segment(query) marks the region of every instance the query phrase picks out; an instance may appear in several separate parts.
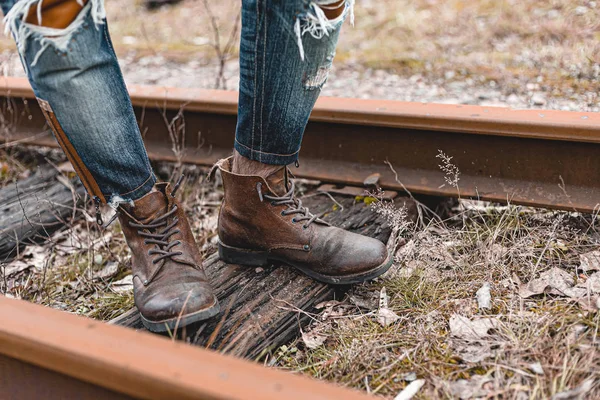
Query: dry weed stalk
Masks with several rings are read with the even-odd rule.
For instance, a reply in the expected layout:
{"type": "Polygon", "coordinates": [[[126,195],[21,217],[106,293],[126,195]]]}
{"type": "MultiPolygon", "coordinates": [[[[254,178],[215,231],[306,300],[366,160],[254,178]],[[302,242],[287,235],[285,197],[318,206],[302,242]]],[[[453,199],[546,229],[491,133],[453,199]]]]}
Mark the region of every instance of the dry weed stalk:
{"type": "Polygon", "coordinates": [[[438,150],[438,155],[435,157],[441,160],[441,164],[439,164],[440,170],[445,173],[444,179],[447,184],[452,187],[456,188],[460,199],[460,190],[458,184],[460,180],[460,171],[458,167],[452,163],[453,157],[446,155],[442,150],[438,150]]]}
{"type": "Polygon", "coordinates": [[[224,46],[221,43],[221,36],[220,25],[218,19],[213,12],[208,0],[203,0],[204,7],[209,17],[213,36],[211,46],[214,50],[218,59],[218,68],[214,89],[227,89],[227,80],[224,74],[226,62],[232,57],[235,43],[237,38],[241,20],[241,7],[235,18],[235,22],[229,34],[229,36],[224,46]]]}

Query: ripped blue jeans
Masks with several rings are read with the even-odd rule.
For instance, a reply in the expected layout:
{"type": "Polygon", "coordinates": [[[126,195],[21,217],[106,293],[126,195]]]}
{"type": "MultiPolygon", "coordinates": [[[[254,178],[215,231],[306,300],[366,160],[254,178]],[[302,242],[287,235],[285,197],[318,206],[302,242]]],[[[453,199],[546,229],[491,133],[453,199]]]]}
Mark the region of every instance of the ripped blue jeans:
{"type": "MultiPolygon", "coordinates": [[[[77,17],[66,29],[52,29],[24,22],[30,7],[39,7],[42,0],[0,0],[6,30],[12,32],[31,85],[55,137],[67,155],[87,190],[97,203],[108,203],[112,206],[138,199],[150,191],[156,182],[110,38],[103,0],[89,0],[77,17]]],[[[331,20],[326,18],[323,9],[339,0],[243,0],[240,54],[240,91],[235,149],[244,156],[263,163],[284,165],[294,163],[297,159],[304,130],[311,111],[326,79],[333,59],[340,28],[347,15],[352,15],[353,0],[345,0],[343,15],[331,20]]]]}

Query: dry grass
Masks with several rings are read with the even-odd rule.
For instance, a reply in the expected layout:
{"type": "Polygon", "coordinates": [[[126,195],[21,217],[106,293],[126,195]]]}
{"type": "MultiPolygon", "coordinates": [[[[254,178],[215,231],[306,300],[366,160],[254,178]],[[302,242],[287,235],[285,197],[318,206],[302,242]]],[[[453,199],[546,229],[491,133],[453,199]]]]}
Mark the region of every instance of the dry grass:
{"type": "MultiPolygon", "coordinates": [[[[589,308],[566,296],[540,294],[529,298],[519,296],[520,286],[555,266],[567,272],[581,285],[594,271],[581,271],[579,255],[600,248],[599,218],[572,213],[547,211],[515,206],[496,206],[481,202],[461,201],[446,221],[433,221],[424,228],[405,232],[406,245],[397,253],[397,262],[391,271],[374,283],[355,287],[342,302],[328,304],[314,319],[310,332],[327,338],[322,346],[310,350],[301,339],[280,350],[270,364],[375,393],[391,398],[416,378],[426,381],[417,398],[479,398],[542,399],[577,387],[589,379],[596,381],[600,376],[600,358],[597,352],[599,315],[595,306],[589,308]],[[471,338],[451,331],[450,320],[462,315],[472,322],[490,317],[497,324],[479,337],[471,338]],[[378,322],[377,298],[382,287],[390,297],[389,307],[399,318],[395,323],[385,326],[378,322]],[[479,309],[476,293],[486,283],[491,284],[491,309],[479,309]],[[538,362],[543,372],[536,369],[538,362]]],[[[595,387],[588,394],[589,398],[600,397],[600,388],[595,387]]]]}
{"type": "MultiPolygon", "coordinates": [[[[582,269],[580,255],[600,249],[599,219],[595,216],[461,200],[443,221],[436,219],[417,224],[408,224],[402,210],[394,210],[375,201],[373,206],[403,232],[398,241],[405,244],[398,251],[394,268],[383,277],[369,284],[354,286],[345,299],[325,304],[307,331],[325,340],[309,349],[302,339],[278,349],[264,360],[266,364],[332,381],[391,398],[415,378],[426,381],[417,398],[459,398],[461,393],[491,398],[546,398],[600,378],[597,335],[599,316],[594,305],[562,295],[545,294],[529,297],[520,296],[521,286],[555,267],[562,269],[580,286],[594,279],[595,269],[582,269]],[[450,323],[458,314],[471,323],[490,320],[494,325],[475,338],[453,330],[450,323]],[[491,288],[491,309],[480,308],[475,293],[487,283],[491,288]],[[384,287],[389,298],[388,305],[379,303],[380,292],[384,287]],[[393,318],[382,324],[381,309],[386,308],[393,318]]],[[[109,320],[131,308],[133,301],[130,284],[116,284],[130,275],[130,255],[117,222],[103,232],[95,225],[91,207],[85,218],[57,234],[43,247],[29,247],[20,260],[34,266],[0,280],[0,290],[7,295],[98,319],[109,320]]],[[[213,182],[205,182],[206,170],[190,166],[160,165],[154,169],[166,180],[183,171],[188,177],[181,195],[199,245],[204,252],[213,252],[216,235],[216,216],[222,193],[213,182]]],[[[600,395],[600,388],[586,388],[590,399],[600,395]]],[[[451,170],[448,178],[459,184],[459,171],[451,170]]],[[[593,297],[600,288],[593,287],[593,297]]]]}

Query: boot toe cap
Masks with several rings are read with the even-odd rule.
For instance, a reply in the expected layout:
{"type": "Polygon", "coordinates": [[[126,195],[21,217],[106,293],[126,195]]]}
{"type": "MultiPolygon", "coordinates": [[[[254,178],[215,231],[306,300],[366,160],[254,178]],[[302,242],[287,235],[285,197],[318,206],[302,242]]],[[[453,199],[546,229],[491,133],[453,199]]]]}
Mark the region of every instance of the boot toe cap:
{"type": "Polygon", "coordinates": [[[332,275],[344,276],[364,273],[380,267],[388,261],[388,250],[385,244],[376,239],[364,236],[337,228],[333,228],[328,232],[328,235],[323,237],[322,245],[317,251],[321,255],[323,262],[321,263],[324,273],[332,275]]]}
{"type": "Polygon", "coordinates": [[[215,305],[216,299],[210,286],[209,283],[199,282],[197,283],[175,284],[162,286],[156,290],[147,290],[144,297],[135,302],[137,307],[145,319],[152,321],[163,321],[185,316],[209,309],[215,305]]]}
{"type": "Polygon", "coordinates": [[[385,263],[388,257],[388,251],[386,246],[381,241],[363,236],[360,236],[360,242],[354,246],[344,251],[347,255],[342,265],[353,272],[358,273],[370,270],[378,267],[385,263]]]}

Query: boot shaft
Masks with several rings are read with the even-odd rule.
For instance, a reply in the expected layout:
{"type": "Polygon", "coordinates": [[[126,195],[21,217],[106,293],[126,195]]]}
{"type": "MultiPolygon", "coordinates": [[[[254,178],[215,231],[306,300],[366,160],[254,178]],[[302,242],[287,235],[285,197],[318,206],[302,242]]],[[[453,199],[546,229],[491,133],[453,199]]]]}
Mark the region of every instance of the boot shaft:
{"type": "Polygon", "coordinates": [[[285,205],[277,206],[263,196],[278,196],[264,177],[256,175],[244,175],[232,173],[232,157],[220,161],[217,165],[221,173],[225,193],[219,216],[219,237],[222,242],[232,246],[250,247],[258,249],[279,248],[302,249],[305,245],[310,244],[311,229],[305,229],[301,223],[292,223],[295,215],[284,215],[285,205]]]}
{"type": "Polygon", "coordinates": [[[261,266],[273,261],[286,263],[323,282],[338,284],[350,284],[374,278],[387,270],[392,262],[392,255],[380,241],[359,235],[331,226],[314,215],[303,205],[301,200],[294,197],[294,182],[290,183],[289,191],[281,195],[275,194],[264,176],[244,175],[232,172],[231,157],[216,163],[222,176],[225,193],[219,216],[219,253],[224,262],[261,266]]]}

